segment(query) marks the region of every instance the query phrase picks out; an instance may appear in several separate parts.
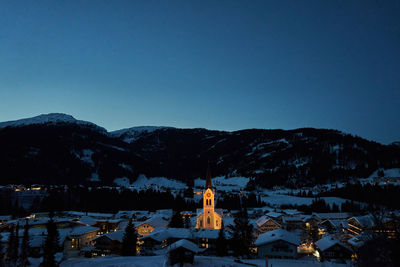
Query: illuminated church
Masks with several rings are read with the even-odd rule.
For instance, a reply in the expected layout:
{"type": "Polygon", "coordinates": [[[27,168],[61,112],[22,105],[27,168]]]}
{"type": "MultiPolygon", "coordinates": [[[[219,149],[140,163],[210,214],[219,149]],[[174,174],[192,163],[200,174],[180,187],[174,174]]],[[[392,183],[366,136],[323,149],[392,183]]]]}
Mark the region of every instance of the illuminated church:
{"type": "Polygon", "coordinates": [[[211,174],[209,168],[207,172],[205,191],[203,189],[203,210],[197,213],[196,228],[199,229],[220,229],[222,221],[222,212],[216,212],[214,208],[215,206],[214,198],[215,194],[215,190],[212,185],[211,178],[211,174]]]}

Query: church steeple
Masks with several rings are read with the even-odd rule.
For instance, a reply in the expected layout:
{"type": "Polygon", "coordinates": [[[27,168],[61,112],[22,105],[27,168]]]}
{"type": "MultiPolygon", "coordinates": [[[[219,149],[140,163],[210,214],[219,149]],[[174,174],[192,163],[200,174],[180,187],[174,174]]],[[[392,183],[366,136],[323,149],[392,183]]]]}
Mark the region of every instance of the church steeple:
{"type": "Polygon", "coordinates": [[[210,188],[211,189],[213,188],[211,180],[211,175],[210,166],[208,163],[206,178],[206,189],[210,188]]]}

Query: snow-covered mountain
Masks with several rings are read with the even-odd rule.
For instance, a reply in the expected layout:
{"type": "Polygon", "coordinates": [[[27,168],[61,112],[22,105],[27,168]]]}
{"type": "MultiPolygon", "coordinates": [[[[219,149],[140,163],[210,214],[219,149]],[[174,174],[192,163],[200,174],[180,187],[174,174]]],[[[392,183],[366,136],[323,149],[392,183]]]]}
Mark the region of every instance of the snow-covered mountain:
{"type": "Polygon", "coordinates": [[[16,121],[0,123],[0,184],[17,183],[25,183],[72,184],[97,182],[111,185],[116,178],[126,177],[132,184],[141,173],[149,177],[162,177],[173,178],[188,182],[204,176],[209,162],[214,176],[253,177],[252,182],[265,187],[276,185],[310,185],[348,179],[354,177],[368,177],[378,169],[400,168],[400,147],[393,145],[387,146],[333,130],[307,128],[291,130],[267,130],[253,129],[230,132],[201,129],[181,129],[169,127],[136,127],[110,132],[92,123],[78,120],[69,115],[54,113],[16,121]]]}
{"type": "Polygon", "coordinates": [[[31,125],[47,125],[68,124],[74,124],[82,126],[91,127],[97,130],[105,132],[107,131],[105,129],[91,122],[84,121],[80,120],[76,120],[73,116],[61,113],[51,113],[47,114],[42,114],[34,117],[17,120],[12,121],[0,122],[0,128],[13,127],[19,127],[31,125]]]}
{"type": "Polygon", "coordinates": [[[122,139],[124,141],[128,143],[133,143],[131,142],[135,141],[144,134],[149,134],[154,132],[154,131],[167,129],[171,129],[174,127],[156,126],[140,126],[136,127],[133,127],[109,132],[109,136],[122,139]]]}

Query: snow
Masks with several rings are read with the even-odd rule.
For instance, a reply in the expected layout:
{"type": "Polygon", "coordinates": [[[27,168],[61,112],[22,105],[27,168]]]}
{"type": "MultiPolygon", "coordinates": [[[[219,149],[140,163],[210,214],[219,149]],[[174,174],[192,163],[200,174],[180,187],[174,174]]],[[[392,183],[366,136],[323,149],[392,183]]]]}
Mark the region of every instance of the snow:
{"type": "Polygon", "coordinates": [[[123,187],[127,187],[131,186],[129,178],[125,177],[120,177],[122,178],[115,178],[113,182],[115,185],[123,187]]]}
{"type": "MultiPolygon", "coordinates": [[[[273,206],[278,207],[281,205],[311,205],[314,198],[301,197],[293,196],[282,194],[282,192],[270,190],[265,190],[267,196],[262,196],[261,199],[267,204],[269,204],[273,206]]],[[[346,199],[335,197],[321,197],[326,203],[332,206],[333,202],[334,203],[340,206],[343,203],[347,201],[346,199]]]]}
{"type": "MultiPolygon", "coordinates": [[[[384,174],[384,177],[389,178],[400,178],[400,168],[392,168],[394,169],[389,169],[383,170],[384,174]]],[[[377,170],[369,177],[371,178],[375,178],[379,177],[378,174],[379,170],[377,170]]]]}
{"type": "Polygon", "coordinates": [[[59,113],[51,113],[47,114],[42,114],[38,116],[33,117],[19,120],[12,121],[8,121],[0,123],[0,128],[11,127],[19,127],[31,125],[46,124],[46,125],[69,124],[74,124],[91,127],[95,128],[102,132],[106,132],[105,129],[93,123],[85,121],[80,120],[76,120],[73,116],[65,114],[59,113]]]}
{"type": "Polygon", "coordinates": [[[94,241],[101,237],[107,237],[111,240],[115,240],[120,242],[122,243],[124,235],[125,235],[125,230],[119,230],[117,231],[113,231],[109,233],[102,235],[99,236],[93,239],[93,241],[94,241]]]}
{"type": "Polygon", "coordinates": [[[329,235],[326,236],[315,242],[315,245],[322,251],[324,251],[337,244],[351,251],[351,250],[349,247],[342,243],[340,241],[329,235]]]}
{"type": "Polygon", "coordinates": [[[89,181],[94,182],[100,182],[100,179],[98,174],[97,173],[93,173],[92,172],[91,177],[88,178],[89,181]]]}
{"type": "Polygon", "coordinates": [[[142,189],[153,188],[157,189],[158,188],[170,188],[174,189],[183,190],[187,188],[186,184],[181,182],[163,177],[156,177],[148,178],[144,175],[142,174],[137,178],[138,179],[129,186],[131,186],[137,189],[142,189]]]}
{"type": "MultiPolygon", "coordinates": [[[[114,255],[98,258],[91,258],[73,259],[62,262],[60,266],[63,267],[81,267],[85,266],[90,267],[96,267],[100,266],[111,267],[148,267],[146,266],[161,267],[166,266],[167,257],[165,255],[155,256],[137,256],[123,257],[114,255]]],[[[235,262],[233,258],[227,257],[197,256],[195,256],[194,262],[194,266],[203,267],[225,267],[229,266],[234,267],[265,266],[265,259],[242,260],[243,263],[235,262]]],[[[334,263],[327,261],[319,262],[314,258],[307,258],[305,259],[294,260],[286,259],[268,259],[269,266],[290,267],[344,267],[349,265],[344,264],[334,263]]],[[[186,266],[193,266],[191,265],[183,265],[186,266]]]]}
{"type": "Polygon", "coordinates": [[[167,251],[168,252],[176,249],[182,247],[186,249],[195,253],[198,253],[202,251],[202,249],[198,248],[198,246],[192,242],[189,241],[185,239],[182,239],[172,244],[166,249],[167,251]]]}
{"type": "Polygon", "coordinates": [[[135,256],[130,257],[112,256],[108,256],[99,258],[95,258],[75,259],[65,261],[61,263],[60,267],[76,267],[80,266],[95,267],[102,266],[109,267],[113,266],[114,267],[135,267],[160,266],[164,266],[164,262],[166,261],[166,257],[164,256],[139,256],[141,257],[135,256]]]}
{"type": "Polygon", "coordinates": [[[83,149],[80,154],[76,152],[75,153],[76,157],[78,158],[89,165],[89,166],[94,167],[95,165],[93,159],[92,160],[92,155],[94,154],[93,150],[89,149],[83,149]]]}
{"type": "MultiPolygon", "coordinates": [[[[224,191],[241,190],[245,188],[250,180],[250,178],[242,177],[234,177],[226,178],[223,176],[218,177],[212,178],[212,184],[217,190],[224,191]]],[[[205,186],[205,180],[199,178],[194,180],[194,186],[198,188],[204,188],[205,186]]]]}
{"type": "Polygon", "coordinates": [[[131,171],[129,172],[133,172],[133,168],[130,166],[124,163],[121,163],[118,165],[126,170],[131,171]]]}
{"type": "Polygon", "coordinates": [[[282,229],[277,229],[272,231],[271,231],[261,234],[254,243],[254,245],[258,247],[259,246],[280,240],[282,240],[295,245],[297,246],[301,244],[300,240],[297,235],[282,229]]]}
{"type": "Polygon", "coordinates": [[[99,230],[98,229],[97,227],[87,226],[80,226],[78,227],[74,227],[69,234],[70,235],[77,236],[90,232],[99,230]]]}
{"type": "Polygon", "coordinates": [[[109,136],[116,138],[120,138],[122,137],[124,142],[129,143],[133,143],[131,142],[135,141],[140,138],[141,135],[145,133],[151,133],[158,130],[168,129],[172,129],[174,127],[154,126],[139,126],[137,127],[133,127],[119,130],[115,131],[109,132],[109,136]]]}

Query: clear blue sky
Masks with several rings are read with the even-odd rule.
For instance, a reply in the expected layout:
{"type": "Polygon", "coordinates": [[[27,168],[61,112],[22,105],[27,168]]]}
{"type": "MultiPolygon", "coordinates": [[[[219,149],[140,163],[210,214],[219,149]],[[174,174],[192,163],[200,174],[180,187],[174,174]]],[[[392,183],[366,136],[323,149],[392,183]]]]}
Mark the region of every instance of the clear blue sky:
{"type": "Polygon", "coordinates": [[[142,125],[160,125],[180,127],[203,127],[212,129],[233,130],[248,128],[274,128],[291,129],[301,127],[334,128],[384,143],[400,140],[400,1],[161,1],[76,1],[72,0],[24,1],[2,0],[0,4],[0,121],[19,119],[44,113],[59,112],[70,114],[79,119],[91,121],[110,130],[142,125]]]}

